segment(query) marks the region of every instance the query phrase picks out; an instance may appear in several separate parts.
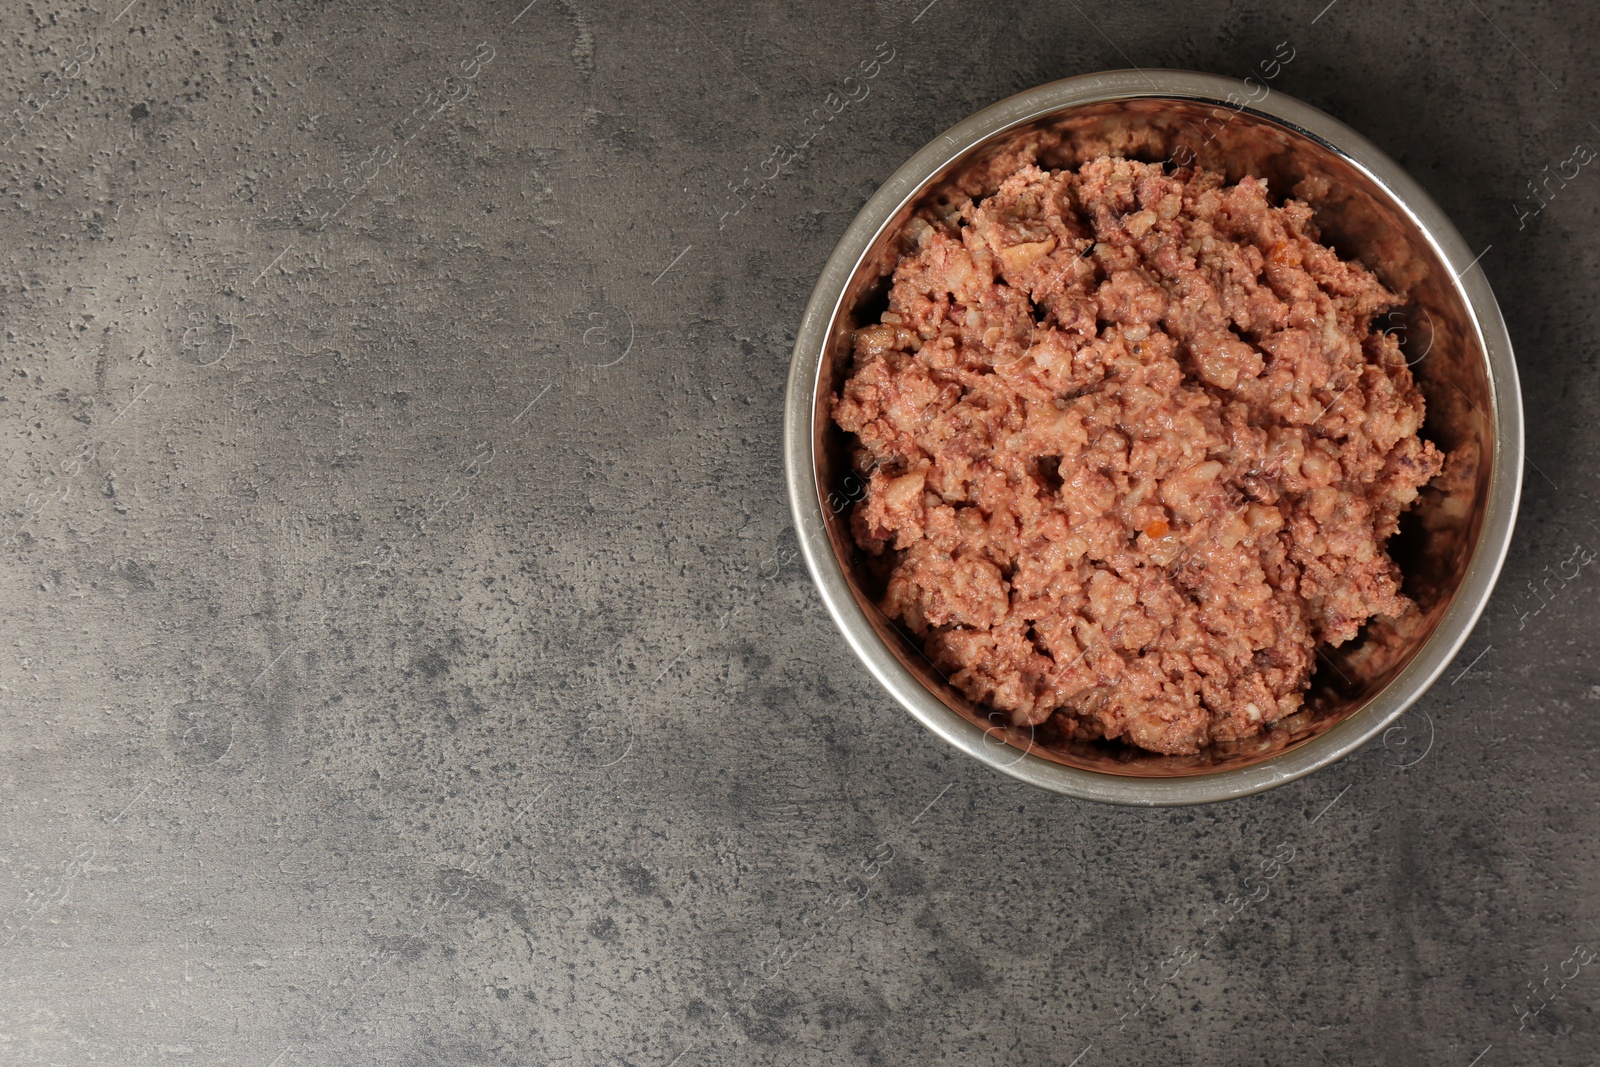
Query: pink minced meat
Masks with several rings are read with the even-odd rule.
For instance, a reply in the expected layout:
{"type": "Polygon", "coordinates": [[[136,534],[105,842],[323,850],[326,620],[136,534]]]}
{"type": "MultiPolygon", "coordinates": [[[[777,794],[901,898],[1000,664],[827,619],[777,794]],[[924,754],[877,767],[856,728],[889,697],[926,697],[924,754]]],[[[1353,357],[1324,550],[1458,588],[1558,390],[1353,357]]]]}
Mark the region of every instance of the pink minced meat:
{"type": "Polygon", "coordinates": [[[1373,329],[1373,316],[1399,302],[1371,273],[1320,244],[1306,203],[1271,204],[1264,185],[1250,177],[1231,187],[1218,174],[1101,157],[1071,173],[1021,165],[993,195],[944,219],[912,221],[917,246],[897,264],[886,313],[856,333],[853,368],[832,408],[837,424],[856,438],[855,467],[871,478],[851,520],[857,544],[893,563],[881,608],[921,639],[930,658],[963,693],[1027,726],[1051,720],[1066,738],[1117,738],[1156,753],[1186,753],[1255,734],[1301,706],[1319,645],[1348,642],[1369,617],[1411,611],[1385,544],[1420,488],[1441,471],[1442,454],[1419,436],[1425,405],[1393,337],[1373,329]]]}

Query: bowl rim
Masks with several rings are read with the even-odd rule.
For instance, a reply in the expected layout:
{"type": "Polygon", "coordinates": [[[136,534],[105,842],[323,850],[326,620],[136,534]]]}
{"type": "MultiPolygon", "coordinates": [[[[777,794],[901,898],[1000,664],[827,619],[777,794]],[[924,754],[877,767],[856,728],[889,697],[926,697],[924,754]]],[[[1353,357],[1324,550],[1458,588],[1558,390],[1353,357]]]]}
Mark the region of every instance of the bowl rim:
{"type": "Polygon", "coordinates": [[[924,146],[886,180],[850,223],[820,274],[799,324],[787,384],[783,438],[787,490],[801,552],[828,611],[861,662],[896,701],[942,740],[1018,780],[1080,799],[1135,806],[1171,806],[1206,803],[1254,795],[1339,761],[1386,729],[1428,689],[1460,651],[1484,609],[1508,552],[1520,499],[1524,438],[1522,405],[1514,354],[1501,312],[1477,258],[1442,210],[1399,165],[1359,133],[1317,109],[1277,91],[1241,110],[1316,141],[1365,174],[1394,203],[1454,275],[1453,287],[1467,309],[1488,365],[1490,421],[1495,432],[1484,518],[1463,579],[1432,633],[1402,670],[1360,708],[1326,731],[1278,755],[1238,768],[1168,777],[1130,776],[1066,766],[1014,747],[953,711],[899,661],[857,602],[828,534],[815,474],[815,411],[823,353],[847,286],[884,228],[945,167],[975,147],[1017,126],[1083,105],[1139,99],[1173,99],[1233,107],[1250,88],[1236,79],[1192,71],[1150,68],[1101,72],[1057,80],[1011,96],[964,119],[924,146]]]}

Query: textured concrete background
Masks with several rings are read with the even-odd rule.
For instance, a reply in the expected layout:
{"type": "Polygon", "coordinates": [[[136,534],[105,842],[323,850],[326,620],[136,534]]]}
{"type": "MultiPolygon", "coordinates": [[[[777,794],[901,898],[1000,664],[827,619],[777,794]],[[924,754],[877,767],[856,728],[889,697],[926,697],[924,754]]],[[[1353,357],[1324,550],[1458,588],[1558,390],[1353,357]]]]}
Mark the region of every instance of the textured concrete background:
{"type": "Polygon", "coordinates": [[[991,4],[927,1],[376,4],[10,2],[0,10],[0,193],[0,560],[0,1063],[9,1064],[1070,1064],[1592,1064],[1600,1031],[1597,569],[1551,582],[1581,542],[1600,543],[1594,446],[1600,160],[1534,199],[1529,186],[1599,139],[1600,16],[1592,5],[1468,0],[1395,9],[1370,1],[991,4]],[[1334,113],[1399,158],[1457,221],[1501,299],[1517,345],[1531,420],[1521,525],[1500,589],[1457,665],[1382,744],[1271,795],[1204,809],[1138,812],[1084,805],[1027,788],[952,753],[887,700],[839,638],[797,563],[778,462],[782,389],[794,325],[825,255],[878,181],[944,127],[1008,93],[1054,77],[1138,63],[1246,75],[1288,41],[1296,55],[1272,86],[1334,113]],[[842,98],[851,101],[764,192],[739,184],[842,98]]]}

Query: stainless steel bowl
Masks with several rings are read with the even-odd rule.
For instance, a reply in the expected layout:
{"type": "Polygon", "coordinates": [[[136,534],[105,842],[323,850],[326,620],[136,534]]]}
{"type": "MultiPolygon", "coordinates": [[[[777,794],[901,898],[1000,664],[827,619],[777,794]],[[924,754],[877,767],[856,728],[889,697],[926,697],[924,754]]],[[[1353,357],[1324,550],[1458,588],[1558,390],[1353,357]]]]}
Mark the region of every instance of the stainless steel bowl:
{"type": "Polygon", "coordinates": [[[1197,72],[1155,70],[1108,72],[1049,83],[991,106],[950,129],[897,170],[852,221],[815,286],[799,329],[788,384],[784,437],[790,500],[803,553],[828,609],[857,655],[893,697],[941,739],[1018,779],[1080,798],[1135,805],[1179,805],[1245,796],[1294,780],[1339,759],[1390,726],[1450,664],[1484,607],[1508,549],[1520,492],[1523,424],[1516,368],[1506,327],[1473,250],[1421,188],[1384,154],[1344,124],[1275,90],[1247,106],[1264,88],[1197,72]],[[983,162],[1029,140],[1039,147],[1044,165],[1067,166],[1108,152],[1145,160],[1197,161],[1235,181],[1248,174],[1312,204],[1323,235],[1342,255],[1359,259],[1411,302],[1391,319],[1429,405],[1424,435],[1464,458],[1424,493],[1389,546],[1421,611],[1401,623],[1374,619],[1358,641],[1324,657],[1302,711],[1252,741],[1213,748],[1197,756],[1159,756],[1119,745],[1048,743],[1030,730],[1013,728],[951,687],[900,629],[877,610],[848,529],[851,476],[843,434],[830,423],[828,404],[848,369],[852,331],[880,309],[905,223],[921,205],[986,190],[983,162]]]}

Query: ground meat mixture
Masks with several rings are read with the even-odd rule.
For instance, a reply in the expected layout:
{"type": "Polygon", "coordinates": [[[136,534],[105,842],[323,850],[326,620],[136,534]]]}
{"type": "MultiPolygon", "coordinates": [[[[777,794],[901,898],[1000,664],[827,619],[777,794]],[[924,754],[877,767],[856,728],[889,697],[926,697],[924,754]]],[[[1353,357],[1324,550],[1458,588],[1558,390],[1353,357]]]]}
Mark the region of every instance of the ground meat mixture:
{"type": "Polygon", "coordinates": [[[832,416],[855,440],[854,465],[870,482],[851,519],[855,541],[889,570],[880,609],[919,637],[930,660],[964,693],[1024,726],[1050,722],[1067,739],[1116,738],[1157,753],[1186,753],[1255,734],[1300,707],[1321,645],[1347,643],[1369,617],[1411,610],[1384,544],[1421,487],[1441,471],[1442,454],[1418,435],[1425,404],[1397,344],[1373,319],[1400,301],[1368,271],[1321,244],[1308,205],[1292,200],[1275,207],[1261,181],[1103,157],[1067,172],[1020,164],[992,196],[912,220],[884,314],[855,334],[854,361],[832,416]]]}

